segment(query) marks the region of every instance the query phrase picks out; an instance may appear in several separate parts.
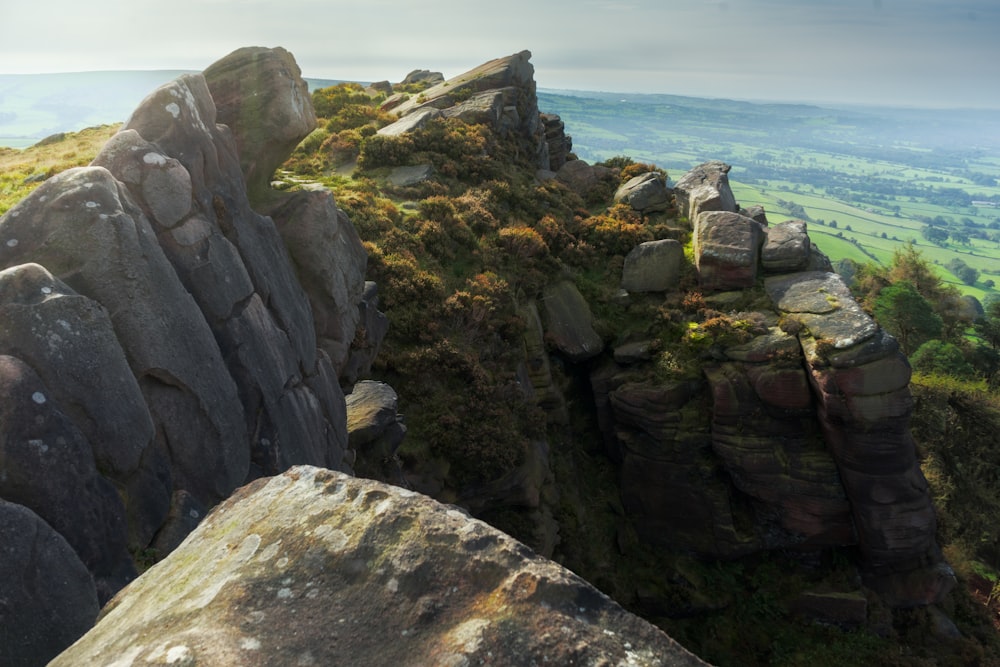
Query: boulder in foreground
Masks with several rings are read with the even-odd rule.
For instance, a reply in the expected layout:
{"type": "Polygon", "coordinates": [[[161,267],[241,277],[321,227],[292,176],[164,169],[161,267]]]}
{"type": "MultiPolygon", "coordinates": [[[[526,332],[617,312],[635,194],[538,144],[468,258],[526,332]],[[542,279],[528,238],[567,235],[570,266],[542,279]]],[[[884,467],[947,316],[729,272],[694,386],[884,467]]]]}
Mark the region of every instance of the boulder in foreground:
{"type": "Polygon", "coordinates": [[[306,664],[407,665],[540,664],[705,665],[651,624],[629,613],[580,578],[482,522],[414,492],[314,467],[300,466],[277,477],[255,481],[216,508],[176,551],[120,593],[105,609],[97,626],[52,663],[52,667],[123,662],[131,665],[172,664],[247,665],[306,664]]]}

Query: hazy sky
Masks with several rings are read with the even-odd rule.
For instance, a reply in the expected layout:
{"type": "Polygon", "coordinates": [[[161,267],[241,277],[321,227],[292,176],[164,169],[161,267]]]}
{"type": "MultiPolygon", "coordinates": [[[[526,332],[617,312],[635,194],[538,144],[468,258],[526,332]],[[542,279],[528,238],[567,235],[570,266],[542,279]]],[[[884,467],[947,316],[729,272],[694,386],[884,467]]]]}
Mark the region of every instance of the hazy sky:
{"type": "Polygon", "coordinates": [[[860,103],[942,107],[1000,107],[1000,0],[513,0],[486,2],[471,0],[147,0],[4,0],[0,9],[0,73],[58,72],[118,69],[201,69],[242,45],[282,46],[294,53],[306,77],[398,81],[414,68],[430,69],[451,77],[493,58],[531,49],[539,87],[550,88],[659,93],[758,100],[860,103]]]}

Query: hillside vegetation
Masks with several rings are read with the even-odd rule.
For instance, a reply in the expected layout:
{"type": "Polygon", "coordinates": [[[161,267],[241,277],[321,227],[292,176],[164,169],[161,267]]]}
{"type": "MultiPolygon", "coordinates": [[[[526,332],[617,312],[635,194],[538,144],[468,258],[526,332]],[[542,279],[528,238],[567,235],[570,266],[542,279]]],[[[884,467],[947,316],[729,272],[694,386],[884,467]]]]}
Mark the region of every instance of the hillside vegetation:
{"type": "MultiPolygon", "coordinates": [[[[727,314],[751,305],[756,293],[720,313],[696,289],[690,266],[675,296],[641,298],[628,305],[616,298],[625,254],[639,242],[669,236],[691,243],[674,211],[644,216],[610,201],[616,183],[665,164],[646,152],[627,159],[618,151],[600,158],[618,176],[585,199],[553,180],[538,182],[532,162],[484,127],[455,120],[434,120],[423,130],[392,138],[375,133],[392,120],[360,85],[344,84],[313,93],[320,124],[274,178],[278,189],[327,186],[354,223],[369,253],[368,277],[379,284],[381,306],[392,323],[372,373],[397,389],[409,432],[394,464],[442,500],[454,502],[518,467],[540,440],[549,442],[554,477],[574,483],[541,486],[554,516],[540,517],[515,507],[484,508],[480,516],[569,566],[632,609],[652,619],[702,658],[719,665],[998,665],[996,584],[1000,565],[995,433],[1000,426],[1000,411],[988,349],[998,349],[991,328],[1000,325],[1000,311],[988,308],[980,324],[955,314],[955,293],[940,281],[924,242],[882,253],[832,235],[859,264],[875,255],[879,263],[855,269],[858,298],[876,313],[893,307],[892,288],[908,283],[929,308],[931,325],[917,329],[911,353],[932,341],[953,346],[973,372],[966,376],[957,358],[939,353],[952,366],[929,365],[915,380],[914,429],[941,515],[940,539],[965,586],[953,596],[946,610],[962,636],[942,640],[938,617],[928,610],[895,611],[872,604],[867,626],[844,628],[814,623],[793,612],[790,604],[805,590],[839,591],[856,585],[851,550],[833,550],[811,564],[784,552],[733,562],[716,562],[638,544],[635,534],[624,529],[615,466],[604,451],[583,378],[568,366],[553,369],[560,391],[571,397],[561,423],[524,399],[523,381],[514,371],[525,358],[526,302],[555,278],[569,275],[594,309],[598,334],[610,340],[638,333],[657,341],[655,372],[661,379],[699,376],[701,355],[719,340],[737,340],[756,324],[727,314]],[[431,164],[436,177],[413,185],[394,185],[387,179],[395,166],[431,164]],[[537,528],[547,522],[558,526],[558,544],[537,528]]],[[[0,153],[1,212],[31,189],[30,177],[85,163],[116,128],[104,127],[70,135],[48,145],[0,153]]],[[[769,217],[780,221],[782,208],[766,201],[769,217]]],[[[564,117],[575,139],[581,135],[568,112],[564,117]]],[[[708,145],[693,160],[717,157],[708,145]]],[[[744,205],[752,203],[746,191],[737,190],[744,205]]]]}
{"type": "MultiPolygon", "coordinates": [[[[987,609],[996,602],[981,586],[997,571],[980,545],[951,532],[960,521],[974,532],[991,531],[990,520],[955,496],[945,507],[954,517],[941,531],[972,592],[958,592],[949,610],[964,636],[943,644],[932,631],[936,618],[926,611],[894,612],[874,607],[868,628],[848,630],[815,625],[791,612],[789,604],[805,590],[841,590],[853,577],[849,553],[829,553],[824,563],[805,565],[791,554],[773,553],[764,558],[715,563],[641,545],[623,528],[614,465],[605,455],[585,389],[567,366],[559,380],[571,399],[566,426],[525,404],[513,369],[523,357],[524,303],[557,276],[570,275],[595,310],[595,326],[604,337],[622,340],[637,333],[653,336],[662,345],[658,370],[662,377],[697,377],[703,341],[734,340],[751,324],[707,308],[690,273],[682,279],[681,291],[666,302],[652,297],[626,306],[616,299],[624,253],[642,241],[681,234],[685,223],[672,212],[644,216],[610,201],[611,187],[584,200],[555,181],[536,181],[533,166],[483,128],[442,120],[404,137],[381,137],[375,130],[389,121],[358,87],[346,85],[314,93],[317,108],[324,111],[320,128],[302,144],[279,178],[285,187],[299,187],[303,178],[334,187],[339,205],[349,213],[370,252],[370,276],[379,282],[382,304],[392,323],[374,372],[397,388],[410,431],[399,454],[401,467],[419,478],[437,480],[436,497],[454,502],[523,462],[528,444],[546,435],[559,488],[548,487],[560,533],[553,555],[643,615],[657,620],[676,638],[704,658],[720,665],[990,664],[999,644],[987,609]],[[386,180],[393,166],[433,164],[436,177],[413,186],[394,186],[386,180]],[[684,311],[686,322],[671,321],[674,309],[684,311]],[[642,601],[674,599],[668,608],[642,601]]],[[[874,309],[885,287],[903,275],[916,279],[932,269],[914,246],[865,269],[868,283],[858,282],[859,297],[874,309]]],[[[483,517],[543,551],[548,545],[538,531],[539,518],[515,507],[483,510],[483,517]]],[[[936,485],[967,483],[957,458],[935,458],[938,440],[921,438],[936,485]]],[[[618,183],[658,166],[615,155],[603,162],[618,171],[618,183]]],[[[959,295],[934,278],[926,295],[942,310],[959,295]]],[[[961,340],[965,325],[952,318],[949,339],[969,353],[977,344],[961,340]]],[[[988,397],[983,370],[978,384],[959,386],[988,397]]],[[[919,405],[939,405],[940,395],[929,392],[919,405]]],[[[980,445],[985,457],[992,443],[986,438],[980,445]]]]}

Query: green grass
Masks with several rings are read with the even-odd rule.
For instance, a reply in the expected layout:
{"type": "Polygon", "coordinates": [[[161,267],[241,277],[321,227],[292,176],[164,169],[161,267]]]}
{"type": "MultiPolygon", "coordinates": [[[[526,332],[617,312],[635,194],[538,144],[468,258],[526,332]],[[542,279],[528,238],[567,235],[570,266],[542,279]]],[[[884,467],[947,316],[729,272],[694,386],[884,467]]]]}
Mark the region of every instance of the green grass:
{"type": "Polygon", "coordinates": [[[25,182],[36,174],[50,176],[69,168],[89,164],[106,141],[118,131],[119,124],[88,128],[75,133],[67,133],[63,139],[32,146],[24,149],[0,148],[0,216],[34,190],[41,181],[25,182]]]}

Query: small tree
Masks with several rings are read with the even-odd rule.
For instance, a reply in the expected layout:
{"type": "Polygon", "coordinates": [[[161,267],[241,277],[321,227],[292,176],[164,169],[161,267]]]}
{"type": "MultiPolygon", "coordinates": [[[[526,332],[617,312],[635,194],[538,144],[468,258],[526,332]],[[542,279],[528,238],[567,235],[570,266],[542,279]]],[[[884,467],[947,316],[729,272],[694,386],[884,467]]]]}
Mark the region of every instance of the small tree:
{"type": "Polygon", "coordinates": [[[939,340],[934,339],[926,342],[915,352],[910,360],[914,369],[924,373],[950,376],[965,380],[975,380],[977,375],[975,370],[967,361],[961,350],[955,345],[939,340]]]}
{"type": "Polygon", "coordinates": [[[884,288],[875,303],[874,311],[876,319],[882,326],[897,338],[904,353],[908,356],[926,341],[939,336],[942,330],[942,320],[934,311],[931,305],[916,289],[910,282],[903,281],[884,288]]]}

